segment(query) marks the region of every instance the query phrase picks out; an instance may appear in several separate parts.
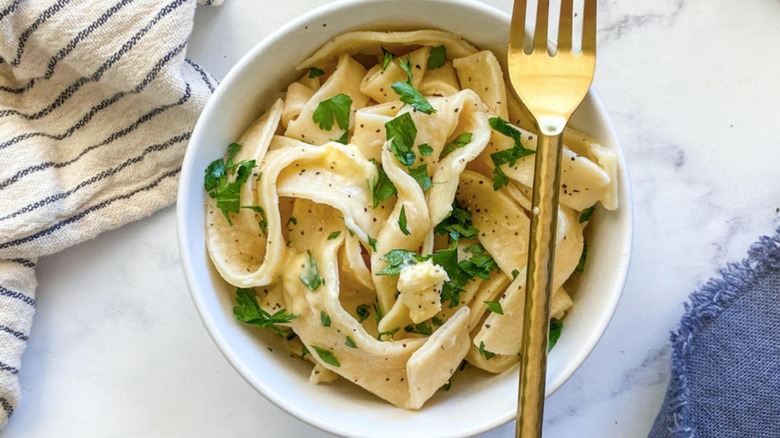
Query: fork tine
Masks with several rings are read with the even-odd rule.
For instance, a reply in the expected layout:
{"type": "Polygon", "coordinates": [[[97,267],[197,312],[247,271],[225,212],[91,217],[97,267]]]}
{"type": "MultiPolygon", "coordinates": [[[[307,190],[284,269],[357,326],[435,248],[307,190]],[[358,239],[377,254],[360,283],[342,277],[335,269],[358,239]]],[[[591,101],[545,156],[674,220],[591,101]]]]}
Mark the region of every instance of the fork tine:
{"type": "Polygon", "coordinates": [[[539,0],[537,6],[536,25],[534,31],[534,51],[543,52],[547,51],[548,40],[547,36],[548,32],[549,0],[539,0]]]}
{"type": "Polygon", "coordinates": [[[570,52],[572,48],[572,32],[573,10],[573,0],[562,0],[559,23],[558,44],[557,43],[558,52],[570,52]]]}
{"type": "Polygon", "coordinates": [[[523,51],[524,47],[525,27],[526,15],[526,9],[527,7],[526,0],[515,0],[510,30],[510,48],[523,51]]]}
{"type": "Polygon", "coordinates": [[[596,49],[597,17],[597,0],[585,0],[584,3],[583,28],[582,47],[583,53],[594,54],[596,49]]]}

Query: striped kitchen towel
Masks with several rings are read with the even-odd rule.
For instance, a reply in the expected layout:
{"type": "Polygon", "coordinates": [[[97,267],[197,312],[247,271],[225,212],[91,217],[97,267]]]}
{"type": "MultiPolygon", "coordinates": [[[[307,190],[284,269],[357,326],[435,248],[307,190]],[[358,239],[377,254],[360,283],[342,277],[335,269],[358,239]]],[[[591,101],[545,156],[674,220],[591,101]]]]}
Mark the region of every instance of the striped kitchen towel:
{"type": "MultiPolygon", "coordinates": [[[[35,308],[35,260],[142,217],[174,202],[181,162],[196,119],[217,82],[200,67],[185,58],[196,5],[195,0],[0,0],[0,428],[5,425],[19,403],[18,375],[35,308]]],[[[217,4],[222,0],[201,0],[200,3],[217,4]]]]}

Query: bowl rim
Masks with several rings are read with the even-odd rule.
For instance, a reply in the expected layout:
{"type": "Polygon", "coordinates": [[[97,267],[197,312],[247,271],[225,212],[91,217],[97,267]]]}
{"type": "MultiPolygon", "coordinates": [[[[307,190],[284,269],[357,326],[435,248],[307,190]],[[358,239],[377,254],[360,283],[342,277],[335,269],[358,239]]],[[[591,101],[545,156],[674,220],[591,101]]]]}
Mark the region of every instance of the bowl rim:
{"type": "MultiPolygon", "coordinates": [[[[187,188],[195,173],[193,166],[195,155],[193,148],[187,147],[182,165],[177,197],[176,218],[178,246],[186,283],[197,312],[210,336],[220,352],[244,380],[270,402],[296,418],[321,430],[345,436],[354,436],[354,432],[310,416],[272,390],[257,378],[228,339],[225,333],[218,328],[195,277],[190,259],[191,245],[185,231],[187,219],[184,206],[191,204],[192,193],[187,188]]],[[[620,209],[626,209],[626,240],[621,252],[615,285],[620,290],[603,303],[609,317],[604,319],[588,334],[583,346],[548,386],[545,397],[549,397],[563,385],[584,363],[593,351],[613,318],[623,293],[630,265],[633,245],[634,216],[632,190],[624,154],[613,123],[602,101],[591,86],[588,97],[603,120],[604,127],[611,136],[610,142],[614,145],[620,166],[618,170],[627,205],[621,205],[620,209]]],[[[207,102],[196,123],[189,144],[200,143],[205,129],[204,120],[210,119],[219,108],[216,103],[240,74],[252,64],[257,56],[269,47],[273,46],[291,32],[322,15],[357,6],[396,0],[340,0],[319,6],[289,21],[259,41],[233,65],[207,102]]],[[[421,0],[426,2],[470,8],[509,24],[510,15],[488,4],[471,0],[421,0]]],[[[463,430],[454,436],[469,436],[493,429],[515,418],[517,411],[513,410],[493,417],[468,430],[463,430]]]]}

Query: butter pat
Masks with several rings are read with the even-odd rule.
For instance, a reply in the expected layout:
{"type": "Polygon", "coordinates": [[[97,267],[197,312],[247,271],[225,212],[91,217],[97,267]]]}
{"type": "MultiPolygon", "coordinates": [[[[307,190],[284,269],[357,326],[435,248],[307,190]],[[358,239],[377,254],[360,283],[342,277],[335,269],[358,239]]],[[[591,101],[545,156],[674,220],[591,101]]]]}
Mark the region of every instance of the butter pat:
{"type": "Polygon", "coordinates": [[[450,280],[447,273],[441,266],[434,264],[430,259],[412,266],[404,267],[400,272],[397,285],[402,302],[409,308],[410,319],[416,324],[426,320],[434,316],[441,310],[440,295],[443,283],[450,280]]]}

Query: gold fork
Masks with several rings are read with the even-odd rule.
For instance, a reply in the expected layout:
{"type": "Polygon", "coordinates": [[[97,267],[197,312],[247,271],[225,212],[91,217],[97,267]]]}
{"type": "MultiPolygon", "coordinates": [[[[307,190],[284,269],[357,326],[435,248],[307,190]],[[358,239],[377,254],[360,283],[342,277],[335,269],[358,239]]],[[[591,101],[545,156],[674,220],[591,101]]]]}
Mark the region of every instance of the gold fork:
{"type": "Polygon", "coordinates": [[[572,47],[573,0],[562,0],[556,55],[548,55],[548,28],[549,0],[538,0],[535,29],[531,53],[524,53],[526,10],[526,0],[515,0],[510,32],[508,59],[510,80],[518,96],[536,121],[539,131],[536,153],[529,246],[525,305],[523,327],[516,436],[525,438],[540,437],[542,431],[551,289],[560,179],[560,167],[563,131],[570,117],[586,96],[594,75],[596,47],[596,0],[584,0],[581,53],[574,53],[572,47]]]}

